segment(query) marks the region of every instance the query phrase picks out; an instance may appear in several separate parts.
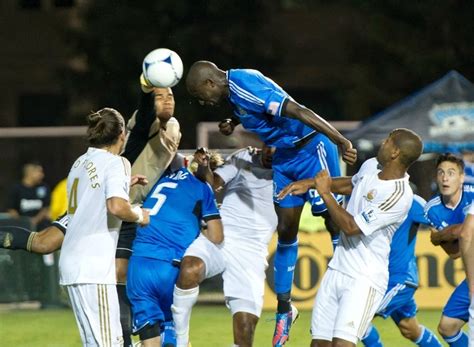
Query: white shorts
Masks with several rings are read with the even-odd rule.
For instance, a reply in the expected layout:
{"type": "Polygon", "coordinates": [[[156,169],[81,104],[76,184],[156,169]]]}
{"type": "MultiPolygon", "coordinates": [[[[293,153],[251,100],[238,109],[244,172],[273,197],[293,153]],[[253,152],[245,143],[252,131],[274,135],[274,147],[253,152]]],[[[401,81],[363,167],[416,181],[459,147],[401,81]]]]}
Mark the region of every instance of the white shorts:
{"type": "Polygon", "coordinates": [[[253,244],[249,245],[248,241],[225,238],[222,245],[217,246],[211,242],[205,236],[201,235],[190,245],[184,256],[194,256],[202,259],[206,267],[206,278],[212,277],[222,272],[224,287],[224,294],[228,306],[233,314],[237,312],[247,312],[259,317],[262,311],[264,290],[265,272],[268,265],[266,257],[267,253],[266,246],[253,244]]]}
{"type": "Polygon", "coordinates": [[[328,269],[323,277],[321,285],[316,296],[312,314],[311,330],[312,338],[321,340],[332,341],[334,337],[345,340],[356,344],[362,338],[379,306],[383,297],[383,293],[376,291],[365,278],[354,278],[332,269],[328,269]]]}
{"type": "Polygon", "coordinates": [[[98,346],[102,347],[123,346],[122,330],[120,322],[120,312],[116,285],[104,284],[76,284],[74,285],[66,285],[77,323],[83,345],[87,347],[98,346]]]}

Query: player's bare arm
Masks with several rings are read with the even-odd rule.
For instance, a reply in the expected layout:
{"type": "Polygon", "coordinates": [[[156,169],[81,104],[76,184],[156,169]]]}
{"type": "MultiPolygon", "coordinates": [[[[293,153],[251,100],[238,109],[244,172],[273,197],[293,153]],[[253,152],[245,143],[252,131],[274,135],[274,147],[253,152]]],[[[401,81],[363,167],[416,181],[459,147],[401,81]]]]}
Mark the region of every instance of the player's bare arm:
{"type": "Polygon", "coordinates": [[[308,108],[304,107],[293,101],[289,100],[285,105],[285,109],[282,114],[288,117],[297,119],[319,132],[320,132],[328,136],[331,141],[337,144],[342,154],[343,160],[352,166],[356,161],[357,157],[357,150],[353,148],[352,143],[331,125],[331,124],[308,108]]]}
{"type": "Polygon", "coordinates": [[[107,210],[112,214],[118,218],[124,221],[131,222],[135,222],[141,225],[147,225],[149,222],[149,215],[148,211],[139,207],[132,208],[131,204],[126,200],[119,197],[112,197],[106,200],[107,210]]]}
{"type": "MultiPolygon", "coordinates": [[[[314,178],[294,182],[285,187],[278,195],[278,199],[282,199],[289,195],[297,195],[304,194],[310,189],[315,188],[314,178]]],[[[349,195],[352,193],[352,184],[351,177],[345,176],[341,177],[332,178],[331,187],[331,192],[336,194],[349,195]]]]}
{"type": "Polygon", "coordinates": [[[453,241],[458,240],[460,233],[462,225],[463,224],[455,224],[447,227],[439,231],[435,229],[431,229],[431,240],[432,244],[436,246],[440,245],[444,242],[449,242],[453,241]]]}
{"type": "Polygon", "coordinates": [[[472,296],[474,292],[474,227],[474,214],[468,214],[462,226],[460,233],[460,249],[468,281],[469,289],[472,296]]]}
{"type": "Polygon", "coordinates": [[[337,225],[346,235],[351,236],[356,235],[361,233],[360,229],[356,223],[353,216],[344,209],[335,199],[331,191],[331,184],[332,180],[327,171],[323,170],[314,178],[315,187],[326,205],[329,213],[332,219],[337,225]]]}
{"type": "Polygon", "coordinates": [[[202,231],[202,232],[207,239],[213,243],[217,245],[222,243],[224,239],[223,228],[222,223],[220,219],[212,219],[207,222],[207,228],[202,231]]]}

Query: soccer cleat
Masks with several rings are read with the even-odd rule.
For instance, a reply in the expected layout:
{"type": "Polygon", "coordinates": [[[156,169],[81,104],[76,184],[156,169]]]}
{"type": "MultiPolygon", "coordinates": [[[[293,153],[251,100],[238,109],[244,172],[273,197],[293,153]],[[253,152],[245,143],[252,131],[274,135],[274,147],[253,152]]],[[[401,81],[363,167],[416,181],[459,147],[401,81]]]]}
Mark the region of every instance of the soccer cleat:
{"type": "Polygon", "coordinates": [[[286,313],[276,313],[276,324],[272,344],[273,347],[282,347],[289,339],[289,332],[291,327],[295,322],[298,319],[299,315],[298,311],[295,306],[291,305],[291,310],[286,313]]]}
{"type": "Polygon", "coordinates": [[[174,323],[173,321],[166,321],[161,324],[161,341],[162,347],[176,347],[176,333],[174,323]]]}

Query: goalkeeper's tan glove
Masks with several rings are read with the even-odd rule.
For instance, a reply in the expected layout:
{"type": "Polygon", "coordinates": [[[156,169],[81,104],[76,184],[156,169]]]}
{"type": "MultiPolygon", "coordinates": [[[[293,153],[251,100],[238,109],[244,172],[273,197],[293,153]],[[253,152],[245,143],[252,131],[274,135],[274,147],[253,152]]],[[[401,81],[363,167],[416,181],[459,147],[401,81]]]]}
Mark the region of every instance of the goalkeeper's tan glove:
{"type": "Polygon", "coordinates": [[[149,93],[153,91],[154,87],[144,76],[143,73],[140,76],[140,84],[141,88],[144,93],[149,93]]]}

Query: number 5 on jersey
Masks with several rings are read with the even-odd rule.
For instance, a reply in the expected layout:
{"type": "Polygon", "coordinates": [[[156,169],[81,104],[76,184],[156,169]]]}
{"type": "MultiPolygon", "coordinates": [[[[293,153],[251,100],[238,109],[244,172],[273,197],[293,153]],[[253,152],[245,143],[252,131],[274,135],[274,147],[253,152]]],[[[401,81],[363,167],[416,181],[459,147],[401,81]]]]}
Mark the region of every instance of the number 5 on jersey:
{"type": "Polygon", "coordinates": [[[153,192],[150,197],[153,198],[157,199],[157,200],[154,206],[150,209],[149,214],[150,216],[155,215],[157,214],[165,202],[167,198],[167,196],[160,191],[164,188],[176,189],[174,188],[176,188],[178,184],[173,182],[165,182],[156,186],[155,190],[153,192]]]}

